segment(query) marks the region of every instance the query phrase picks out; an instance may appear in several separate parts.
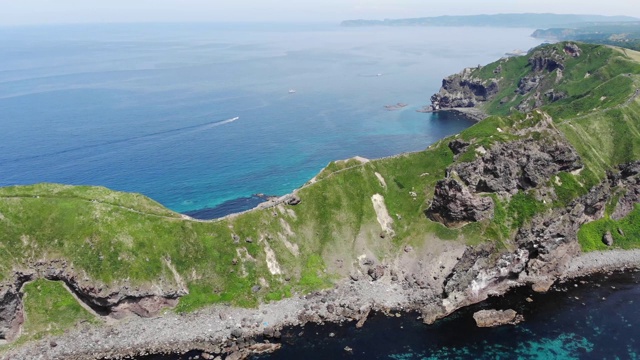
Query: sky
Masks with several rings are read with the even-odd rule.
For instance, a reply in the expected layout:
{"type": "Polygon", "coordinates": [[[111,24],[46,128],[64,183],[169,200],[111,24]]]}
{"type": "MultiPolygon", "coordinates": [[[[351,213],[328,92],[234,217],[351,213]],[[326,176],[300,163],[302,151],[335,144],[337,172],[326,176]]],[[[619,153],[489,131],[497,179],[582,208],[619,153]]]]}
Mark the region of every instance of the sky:
{"type": "Polygon", "coordinates": [[[288,21],[310,22],[339,21],[349,19],[374,19],[415,17],[525,12],[542,12],[640,16],[640,8],[635,0],[586,1],[582,0],[448,0],[440,1],[418,0],[0,0],[0,25],[22,25],[68,23],[141,22],[261,22],[288,21]]]}

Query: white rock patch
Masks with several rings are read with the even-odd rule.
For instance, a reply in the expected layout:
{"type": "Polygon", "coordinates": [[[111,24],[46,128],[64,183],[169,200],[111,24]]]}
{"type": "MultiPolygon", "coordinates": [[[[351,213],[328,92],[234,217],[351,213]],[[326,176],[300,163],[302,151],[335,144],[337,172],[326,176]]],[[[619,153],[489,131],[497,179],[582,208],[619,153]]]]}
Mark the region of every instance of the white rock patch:
{"type": "Polygon", "coordinates": [[[379,181],[381,186],[385,189],[387,188],[387,185],[385,180],[382,176],[382,175],[377,172],[375,172],[375,176],[377,177],[379,181]]]}
{"type": "Polygon", "coordinates": [[[268,242],[263,240],[264,246],[264,250],[266,255],[266,259],[267,265],[269,270],[272,275],[278,275],[282,274],[282,272],[279,263],[278,263],[276,258],[275,253],[270,247],[268,243],[268,242]]]}
{"type": "Polygon", "coordinates": [[[378,222],[379,222],[383,231],[390,235],[394,235],[395,234],[392,227],[393,223],[393,219],[391,218],[384,202],[384,197],[379,194],[374,194],[371,199],[376,213],[378,222]]]}

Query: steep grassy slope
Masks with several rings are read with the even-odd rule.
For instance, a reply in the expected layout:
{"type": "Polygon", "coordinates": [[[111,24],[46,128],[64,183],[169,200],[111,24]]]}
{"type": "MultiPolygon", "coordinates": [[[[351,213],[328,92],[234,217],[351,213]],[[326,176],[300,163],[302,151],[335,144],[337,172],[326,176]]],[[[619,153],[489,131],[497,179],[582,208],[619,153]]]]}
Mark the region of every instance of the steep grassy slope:
{"type": "Polygon", "coordinates": [[[560,43],[552,45],[544,45],[534,49],[526,56],[506,58],[472,71],[471,76],[484,80],[499,79],[500,91],[484,107],[489,114],[507,115],[512,113],[521,104],[529,102],[534,106],[536,102],[555,119],[569,118],[586,114],[596,110],[623,104],[634,90],[634,81],[628,74],[638,74],[640,66],[632,57],[617,49],[591,44],[579,44],[581,56],[573,56],[564,49],[567,43],[560,43]],[[533,78],[537,76],[540,81],[531,91],[521,91],[524,77],[533,78]],[[536,57],[542,59],[537,66],[543,67],[536,72],[530,61],[536,57]],[[552,94],[562,94],[561,100],[550,98],[552,94]]]}
{"type": "MultiPolygon", "coordinates": [[[[331,163],[312,181],[297,192],[302,202],[294,206],[285,203],[210,222],[187,219],[140,195],[115,192],[102,188],[44,184],[0,188],[0,280],[10,282],[16,270],[31,268],[37,262],[66,259],[78,274],[111,288],[124,284],[134,287],[170,284],[188,286],[189,294],[181,298],[177,311],[189,311],[210,303],[224,303],[247,306],[325,287],[357,270],[360,255],[379,260],[393,260],[407,244],[418,250],[439,241],[473,244],[489,241],[495,242],[498,250],[511,249],[516,231],[535,216],[565,206],[597,184],[614,165],[640,159],[640,101],[634,94],[639,85],[640,64],[624,53],[607,47],[579,44],[582,53],[576,57],[565,55],[564,43],[537,48],[526,57],[505,59],[473,71],[473,76],[491,80],[500,74],[499,94],[486,104],[486,110],[493,115],[456,136],[440,141],[424,151],[371,161],[356,159],[331,163]],[[518,141],[562,141],[565,137],[576,149],[585,165],[579,173],[561,172],[538,187],[509,194],[479,194],[492,197],[495,207],[493,217],[459,227],[449,228],[424,216],[438,181],[445,177],[451,165],[475,161],[496,144],[518,141]],[[537,56],[564,57],[560,77],[556,68],[545,72],[535,91],[517,93],[521,79],[534,74],[529,58],[537,56]],[[455,138],[470,144],[466,150],[455,157],[448,145],[455,138]],[[525,113],[514,109],[525,101],[541,102],[541,108],[525,113]],[[565,93],[564,98],[553,100],[543,95],[550,90],[565,93]]],[[[590,241],[615,225],[592,225],[590,241]]],[[[65,293],[51,290],[51,296],[64,305],[65,293]]],[[[624,247],[638,247],[638,242],[619,243],[624,247]]],[[[42,315],[41,322],[54,321],[42,315]]]]}

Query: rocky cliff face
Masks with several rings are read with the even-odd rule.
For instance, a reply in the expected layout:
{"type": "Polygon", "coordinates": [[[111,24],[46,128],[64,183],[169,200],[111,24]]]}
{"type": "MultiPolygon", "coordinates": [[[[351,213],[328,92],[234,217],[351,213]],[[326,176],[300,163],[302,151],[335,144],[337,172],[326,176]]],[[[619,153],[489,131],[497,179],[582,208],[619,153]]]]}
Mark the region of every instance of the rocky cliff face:
{"type": "Polygon", "coordinates": [[[433,111],[452,108],[466,108],[477,107],[489,100],[499,92],[499,85],[497,80],[483,80],[472,75],[472,69],[468,68],[460,73],[452,75],[444,79],[439,93],[435,94],[431,97],[432,104],[429,109],[433,111]]]}
{"type": "Polygon", "coordinates": [[[536,216],[517,231],[513,244],[515,249],[499,252],[492,243],[486,243],[476,246],[468,247],[447,276],[443,285],[443,291],[438,300],[422,308],[425,322],[430,323],[460,308],[483,300],[493,294],[500,294],[512,287],[530,284],[535,291],[546,291],[566,270],[571,259],[580,254],[580,247],[577,241],[577,234],[582,224],[603,218],[606,205],[613,197],[612,188],[624,189],[625,193],[616,204],[616,217],[625,217],[634,207],[626,205],[640,202],[640,161],[620,166],[619,171],[606,179],[587,194],[575,200],[566,207],[550,210],[536,216]]]}
{"type": "Polygon", "coordinates": [[[435,221],[440,222],[449,227],[463,225],[469,222],[475,222],[492,217],[494,204],[490,197],[480,197],[472,194],[468,187],[461,184],[454,179],[446,179],[438,182],[436,186],[433,201],[426,213],[429,218],[435,221]]]}
{"type": "Polygon", "coordinates": [[[23,321],[22,288],[25,283],[40,278],[63,281],[77,298],[95,311],[98,315],[119,318],[132,314],[143,317],[156,316],[163,307],[173,307],[177,304],[179,297],[186,295],[188,291],[179,281],[173,282],[160,282],[143,286],[135,286],[126,282],[106,286],[99,283],[78,272],[64,260],[40,261],[30,265],[27,270],[15,270],[13,279],[0,285],[0,339],[13,340],[18,333],[23,321]]]}
{"type": "Polygon", "coordinates": [[[450,142],[449,147],[456,156],[473,148],[477,155],[476,159],[470,162],[458,162],[447,169],[447,178],[436,183],[433,199],[426,213],[429,218],[450,227],[470,222],[478,221],[492,217],[493,203],[490,197],[480,196],[491,192],[505,198],[520,191],[537,188],[548,182],[552,176],[562,171],[569,172],[582,168],[581,160],[573,147],[565,141],[553,126],[549,118],[544,117],[536,126],[519,132],[521,139],[495,144],[488,150],[481,146],[457,139],[450,142]],[[528,135],[535,131],[543,135],[537,140],[528,135]],[[455,179],[460,179],[461,183],[455,179]]]}
{"type": "Polygon", "coordinates": [[[500,96],[502,104],[519,99],[514,108],[521,112],[528,112],[547,104],[566,98],[566,93],[554,90],[554,85],[562,79],[566,60],[568,58],[581,56],[582,50],[575,44],[567,43],[561,51],[551,47],[546,47],[536,50],[529,54],[528,63],[529,70],[526,75],[515,79],[509,79],[504,76],[502,65],[498,65],[493,72],[493,78],[483,77],[472,68],[468,68],[457,74],[445,78],[438,93],[433,95],[428,110],[433,111],[460,108],[480,108],[500,96]],[[518,85],[513,93],[505,93],[506,89],[514,83],[518,85]]]}
{"type": "Polygon", "coordinates": [[[454,166],[450,171],[455,171],[465,184],[476,192],[487,192],[494,193],[503,192],[514,193],[520,190],[526,190],[537,187],[550,179],[552,175],[562,171],[570,172],[582,167],[579,157],[573,148],[564,141],[556,140],[536,140],[529,138],[505,143],[497,144],[476,160],[468,163],[461,163],[454,166]]]}

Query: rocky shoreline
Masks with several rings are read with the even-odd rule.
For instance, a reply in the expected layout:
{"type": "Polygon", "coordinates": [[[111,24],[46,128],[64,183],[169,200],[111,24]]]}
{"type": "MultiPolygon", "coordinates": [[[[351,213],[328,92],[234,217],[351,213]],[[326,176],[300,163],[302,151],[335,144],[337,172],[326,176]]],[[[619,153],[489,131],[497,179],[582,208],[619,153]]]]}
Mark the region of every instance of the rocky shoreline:
{"type": "Polygon", "coordinates": [[[419,112],[427,113],[450,112],[468,119],[475,122],[480,122],[490,116],[480,109],[475,107],[470,107],[448,108],[435,110],[430,107],[432,106],[425,106],[424,108],[415,111],[419,112]]]}
{"type": "MultiPolygon", "coordinates": [[[[278,350],[279,344],[273,342],[279,338],[279,330],[284,327],[300,325],[310,322],[321,323],[330,322],[339,323],[350,322],[357,326],[365,325],[368,314],[373,311],[389,314],[410,311],[421,311],[433,304],[429,300],[433,295],[427,290],[409,286],[407,281],[394,281],[388,276],[377,281],[363,279],[342,281],[332,289],[261,305],[258,309],[244,309],[225,306],[214,306],[189,314],[180,315],[169,312],[154,318],[129,317],[111,325],[95,326],[83,324],[61,336],[54,336],[11,349],[0,355],[2,360],[25,359],[115,359],[152,354],[173,353],[184,353],[198,349],[212,358],[240,359],[258,353],[278,350]],[[255,341],[264,338],[264,343],[255,341]]],[[[640,250],[615,250],[610,252],[581,254],[570,261],[560,279],[566,280],[599,272],[636,269],[640,267],[640,250]]],[[[493,295],[501,295],[511,287],[524,284],[514,283],[493,295]]],[[[466,306],[480,301],[471,301],[466,306]]],[[[426,322],[432,322],[427,318],[422,319],[426,322]]]]}

